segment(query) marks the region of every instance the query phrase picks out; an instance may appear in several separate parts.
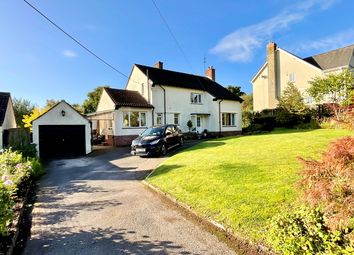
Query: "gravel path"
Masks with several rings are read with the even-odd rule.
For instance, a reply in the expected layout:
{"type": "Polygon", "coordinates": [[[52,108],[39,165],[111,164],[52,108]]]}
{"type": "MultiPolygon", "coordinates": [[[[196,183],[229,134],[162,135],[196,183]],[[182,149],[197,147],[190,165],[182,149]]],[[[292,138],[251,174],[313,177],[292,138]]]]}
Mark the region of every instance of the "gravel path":
{"type": "Polygon", "coordinates": [[[128,154],[127,147],[105,151],[98,151],[89,156],[77,159],[56,160],[49,163],[47,175],[41,180],[38,198],[32,213],[33,218],[32,223],[31,236],[27,243],[24,254],[139,254],[236,254],[223,243],[219,241],[216,237],[182,216],[179,212],[169,208],[152,193],[145,188],[140,182],[148,173],[164,160],[164,158],[145,158],[133,157],[128,154]]]}

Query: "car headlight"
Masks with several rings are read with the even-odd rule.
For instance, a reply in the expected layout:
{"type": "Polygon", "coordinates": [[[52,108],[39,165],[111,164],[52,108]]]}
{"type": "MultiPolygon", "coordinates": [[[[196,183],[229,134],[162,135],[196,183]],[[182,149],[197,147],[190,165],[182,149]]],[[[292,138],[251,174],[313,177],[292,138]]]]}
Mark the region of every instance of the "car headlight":
{"type": "Polygon", "coordinates": [[[159,143],[160,141],[160,139],[158,139],[153,141],[149,144],[151,145],[155,145],[159,143]]]}

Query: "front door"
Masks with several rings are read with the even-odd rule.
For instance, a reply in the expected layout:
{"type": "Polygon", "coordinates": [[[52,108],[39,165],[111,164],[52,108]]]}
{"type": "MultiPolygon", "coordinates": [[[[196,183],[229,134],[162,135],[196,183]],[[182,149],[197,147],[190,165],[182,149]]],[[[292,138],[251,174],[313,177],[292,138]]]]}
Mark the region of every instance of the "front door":
{"type": "Polygon", "coordinates": [[[196,118],[196,122],[195,127],[196,125],[196,130],[198,133],[202,133],[204,129],[203,128],[203,120],[202,116],[198,116],[197,114],[196,118]]]}

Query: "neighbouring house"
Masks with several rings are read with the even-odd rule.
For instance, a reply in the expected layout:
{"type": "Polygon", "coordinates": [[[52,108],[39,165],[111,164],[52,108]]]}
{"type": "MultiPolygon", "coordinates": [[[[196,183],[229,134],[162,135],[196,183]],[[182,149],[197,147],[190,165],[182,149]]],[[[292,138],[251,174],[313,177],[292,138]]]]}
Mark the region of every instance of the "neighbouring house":
{"type": "Polygon", "coordinates": [[[128,82],[124,90],[105,88],[98,105],[97,112],[87,116],[93,121],[93,127],[101,133],[107,135],[110,144],[118,146],[127,145],[144,130],[150,125],[178,124],[183,132],[189,132],[187,123],[190,119],[193,125],[192,130],[201,134],[205,129],[209,133],[220,135],[230,135],[239,134],[242,130],[241,104],[243,100],[219,84],[215,80],[215,68],[209,67],[206,71],[206,77],[163,69],[163,63],[159,62],[153,67],[135,64],[132,69],[128,82]]]}
{"type": "Polygon", "coordinates": [[[310,86],[308,82],[317,76],[322,76],[329,73],[339,72],[346,68],[354,68],[354,45],[352,45],[316,55],[304,58],[299,57],[279,47],[273,41],[267,45],[267,57],[266,62],[258,71],[251,81],[253,85],[253,107],[255,111],[260,111],[266,109],[272,109],[276,108],[282,93],[289,82],[293,82],[303,95],[305,103],[310,106],[316,105],[313,98],[308,95],[306,91],[310,86]]]}
{"type": "Polygon", "coordinates": [[[3,149],[7,144],[8,130],[14,128],[16,128],[16,123],[14,111],[11,97],[10,93],[2,92],[0,92],[0,149],[3,149]]]}
{"type": "Polygon", "coordinates": [[[77,156],[81,156],[90,153],[92,149],[91,142],[91,122],[72,107],[72,106],[63,100],[55,105],[32,122],[33,136],[33,141],[36,145],[38,155],[42,158],[68,157],[77,156]]]}

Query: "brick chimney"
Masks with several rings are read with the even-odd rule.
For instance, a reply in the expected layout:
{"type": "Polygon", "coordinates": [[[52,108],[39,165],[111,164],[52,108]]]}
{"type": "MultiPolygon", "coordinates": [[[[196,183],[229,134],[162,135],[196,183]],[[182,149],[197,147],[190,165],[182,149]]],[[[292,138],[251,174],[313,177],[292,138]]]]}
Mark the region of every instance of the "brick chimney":
{"type": "Polygon", "coordinates": [[[159,69],[163,69],[163,62],[159,61],[158,62],[154,64],[154,67],[159,69]]]}
{"type": "Polygon", "coordinates": [[[209,66],[205,72],[206,77],[207,77],[212,80],[215,81],[215,68],[214,70],[213,66],[209,66]]]}
{"type": "Polygon", "coordinates": [[[268,76],[268,80],[267,97],[266,101],[269,109],[276,108],[276,107],[278,103],[278,97],[277,92],[278,94],[277,73],[277,58],[276,56],[277,52],[277,47],[276,43],[272,42],[269,42],[267,46],[267,56],[268,76]]]}

